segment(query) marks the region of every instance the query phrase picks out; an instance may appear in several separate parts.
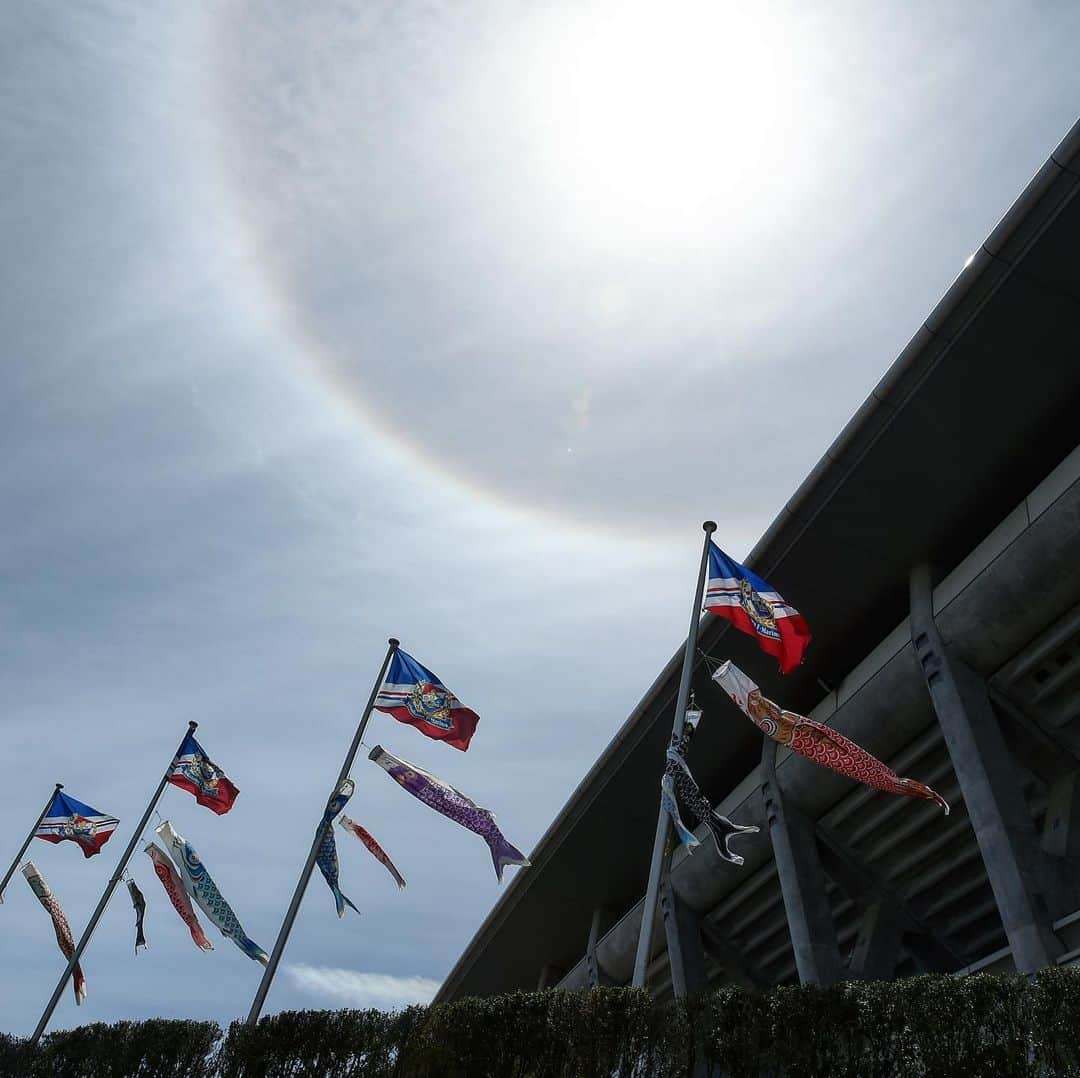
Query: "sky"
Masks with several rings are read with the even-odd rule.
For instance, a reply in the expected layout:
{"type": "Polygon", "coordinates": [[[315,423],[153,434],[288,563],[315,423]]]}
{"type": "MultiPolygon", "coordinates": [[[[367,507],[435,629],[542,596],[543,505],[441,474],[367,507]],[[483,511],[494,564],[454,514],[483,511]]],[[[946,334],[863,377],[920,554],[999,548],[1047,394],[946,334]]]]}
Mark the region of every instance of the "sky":
{"type": "MultiPolygon", "coordinates": [[[[533,2],[89,2],[77,5],[12,0],[0,9],[0,220],[4,265],[0,304],[0,720],[7,764],[0,792],[4,868],[55,784],[122,822],[100,857],[35,841],[29,852],[80,932],[188,722],[242,792],[220,819],[169,787],[158,809],[193,844],[251,937],[270,950],[325,801],[392,635],[482,717],[471,749],[461,754],[377,713],[365,738],[436,773],[494,812],[511,842],[530,850],[683,637],[705,517],[719,520],[718,542],[737,558],[748,551],[1080,112],[1080,8],[1069,2],[734,4],[722,0],[533,2]]],[[[338,921],[326,884],[313,877],[266,1009],[397,1005],[429,999],[501,893],[484,842],[410,798],[361,753],[348,813],[377,837],[409,881],[403,893],[359,844],[339,833],[342,888],[362,911],[338,921]]],[[[147,900],[147,950],[133,955],[134,916],[125,890],[117,891],[83,960],[90,996],[79,1010],[66,992],[53,1026],[163,1015],[231,1020],[246,1014],[262,970],[208,925],[215,951],[197,951],[140,851],[130,867],[147,900]]],[[[29,1033],[64,967],[46,916],[17,872],[0,907],[0,1028],[29,1033]]]]}

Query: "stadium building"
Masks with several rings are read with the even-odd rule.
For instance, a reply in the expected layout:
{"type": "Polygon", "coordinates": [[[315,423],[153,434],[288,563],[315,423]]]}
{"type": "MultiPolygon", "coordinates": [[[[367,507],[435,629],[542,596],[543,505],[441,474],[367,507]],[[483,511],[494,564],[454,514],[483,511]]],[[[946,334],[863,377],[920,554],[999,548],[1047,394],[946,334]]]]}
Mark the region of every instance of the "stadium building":
{"type": "MultiPolygon", "coordinates": [[[[759,985],[898,977],[921,972],[1028,971],[1080,960],[1080,122],[1042,167],[753,550],[746,562],[802,611],[814,635],[804,666],[783,679],[752,639],[708,614],[701,621],[699,647],[709,656],[732,659],[781,705],[833,726],[903,774],[934,786],[953,806],[947,817],[932,803],[878,793],[768,742],[710,679],[708,663],[699,657],[692,685],[704,715],[690,752],[690,767],[721,813],[762,833],[738,841],[744,867],[722,862],[706,837],[692,857],[677,849],[656,919],[648,986],[658,997],[729,983],[759,985]]],[[[678,649],[537,845],[530,868],[517,874],[450,973],[438,1000],[556,986],[566,989],[630,982],[640,928],[664,754],[670,734],[683,650],[678,649]]]]}

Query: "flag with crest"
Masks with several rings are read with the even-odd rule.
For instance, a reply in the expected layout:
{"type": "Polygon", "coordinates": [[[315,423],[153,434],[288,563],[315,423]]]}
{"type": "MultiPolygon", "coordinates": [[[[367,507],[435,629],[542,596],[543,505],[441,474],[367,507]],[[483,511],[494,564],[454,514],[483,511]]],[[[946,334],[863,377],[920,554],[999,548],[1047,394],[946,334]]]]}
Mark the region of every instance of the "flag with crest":
{"type": "Polygon", "coordinates": [[[119,823],[118,819],[89,806],[61,791],[57,790],[50,805],[35,832],[35,836],[53,844],[69,840],[78,844],[86,858],[96,855],[112,835],[119,823]]]}
{"type": "Polygon", "coordinates": [[[208,756],[193,735],[189,732],[173,762],[169,778],[170,783],[193,794],[197,802],[219,815],[227,813],[231,808],[239,791],[221,769],[208,756]]]}
{"type": "Polygon", "coordinates": [[[704,601],[705,608],[716,616],[727,620],[744,633],[754,637],[762,650],[776,657],[783,673],[790,673],[799,666],[811,638],[805,619],[768,583],[749,569],[728,556],[710,541],[708,585],[704,601]]]}
{"type": "Polygon", "coordinates": [[[460,702],[442,683],[437,676],[402,650],[398,649],[394,653],[387,675],[375,702],[375,707],[402,722],[413,726],[427,737],[442,741],[462,751],[467,750],[480,717],[460,702]]]}

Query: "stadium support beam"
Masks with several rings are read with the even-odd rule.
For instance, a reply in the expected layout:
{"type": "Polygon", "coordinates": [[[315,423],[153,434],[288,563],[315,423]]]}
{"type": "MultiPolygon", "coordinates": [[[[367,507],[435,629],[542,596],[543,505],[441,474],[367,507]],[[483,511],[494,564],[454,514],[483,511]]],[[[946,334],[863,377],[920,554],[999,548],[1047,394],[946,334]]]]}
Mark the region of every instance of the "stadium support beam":
{"type": "Polygon", "coordinates": [[[742,953],[729,936],[716,925],[702,920],[699,927],[703,947],[723,969],[726,976],[735,982],[749,988],[766,988],[769,982],[760,972],[742,953]]]}
{"type": "Polygon", "coordinates": [[[1080,771],[1074,771],[1059,778],[1049,786],[1048,801],[1042,846],[1044,851],[1058,858],[1080,858],[1080,771]]]}
{"type": "Polygon", "coordinates": [[[614,982],[601,967],[597,957],[597,949],[599,942],[610,926],[614,923],[615,917],[612,911],[604,907],[598,907],[594,911],[592,916],[586,954],[586,966],[590,988],[612,985],[614,982]]]}
{"type": "MultiPolygon", "coordinates": [[[[952,940],[931,926],[906,897],[892,886],[860,858],[830,829],[819,823],[816,828],[822,865],[829,878],[858,906],[865,916],[883,902],[892,903],[901,922],[901,935],[908,950],[922,968],[936,972],[949,972],[967,964],[968,959],[952,940]]],[[[879,941],[888,937],[881,935],[881,925],[868,924],[863,927],[867,933],[877,932],[879,941]]],[[[864,979],[878,979],[876,975],[854,972],[854,961],[851,967],[855,976],[864,979]]],[[[877,920],[879,915],[874,913],[873,920],[877,920]]]]}
{"type": "Polygon", "coordinates": [[[1042,723],[1030,716],[1006,693],[990,684],[989,696],[999,720],[1007,744],[1015,759],[1049,786],[1058,779],[1080,769],[1077,738],[1066,729],[1049,729],[1042,723]]]}
{"type": "Polygon", "coordinates": [[[1041,880],[1040,854],[1033,824],[992,706],[985,681],[947,648],[939,633],[933,615],[933,574],[930,565],[919,565],[910,574],[910,625],[913,644],[965,803],[1018,973],[1031,973],[1051,965],[1063,949],[1052,930],[1047,898],[1041,880]]]}
{"type": "Polygon", "coordinates": [[[901,906],[893,894],[884,894],[864,911],[859,930],[848,966],[849,976],[862,980],[892,980],[899,956],[901,942],[904,932],[904,922],[901,906]]]}
{"type": "Polygon", "coordinates": [[[921,972],[948,973],[960,968],[954,958],[952,952],[934,935],[912,931],[908,931],[903,938],[903,946],[921,972]]]}
{"type": "Polygon", "coordinates": [[[556,986],[563,976],[563,970],[552,964],[548,963],[541,968],[537,984],[536,991],[543,991],[556,986]]]}
{"type": "Polygon", "coordinates": [[[796,966],[801,983],[828,986],[841,980],[841,968],[836,931],[825,887],[825,875],[821,864],[813,823],[793,804],[785,799],[777,780],[775,765],[777,742],[766,738],[762,756],[763,794],[767,818],[796,966]]]}
{"type": "Polygon", "coordinates": [[[672,990],[677,999],[703,991],[707,981],[698,914],[679,897],[672,886],[669,874],[665,873],[660,885],[660,904],[665,931],[672,983],[672,990]]]}
{"type": "MultiPolygon", "coordinates": [[[[1048,803],[1044,821],[1041,849],[1056,859],[1080,858],[1080,758],[1076,736],[1065,729],[1049,729],[1026,713],[1007,693],[991,685],[990,698],[997,712],[1005,721],[1003,732],[1015,757],[1042,780],[1047,787],[1048,803]]],[[[1073,906],[1079,896],[1073,895],[1068,905],[1073,906]]]]}

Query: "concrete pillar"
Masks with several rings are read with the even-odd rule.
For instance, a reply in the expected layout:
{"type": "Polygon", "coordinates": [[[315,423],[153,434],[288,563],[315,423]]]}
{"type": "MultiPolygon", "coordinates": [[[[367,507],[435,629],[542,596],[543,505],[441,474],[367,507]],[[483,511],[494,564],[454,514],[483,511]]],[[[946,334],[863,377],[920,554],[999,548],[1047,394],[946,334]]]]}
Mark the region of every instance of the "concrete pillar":
{"type": "Polygon", "coordinates": [[[763,750],[762,769],[764,777],[763,794],[770,835],[797,969],[801,983],[829,986],[841,979],[841,967],[835,926],[825,887],[825,879],[816,842],[813,823],[791,803],[786,801],[777,782],[775,770],[776,742],[767,739],[763,750]]]}
{"type": "Polygon", "coordinates": [[[600,940],[616,919],[613,912],[604,907],[598,907],[593,913],[586,953],[586,962],[589,984],[590,988],[613,985],[613,981],[603,970],[597,958],[597,947],[600,940]]]}
{"type": "Polygon", "coordinates": [[[1052,930],[1035,831],[983,679],[947,649],[934,623],[932,606],[933,578],[929,565],[912,569],[910,581],[911,603],[910,625],[913,643],[974,830],[1017,970],[1028,974],[1051,965],[1063,949],[1052,930]]]}
{"type": "Polygon", "coordinates": [[[707,982],[704,957],[697,913],[685,904],[678,896],[671,885],[670,876],[666,874],[661,878],[660,893],[660,904],[665,931],[673,992],[676,998],[683,998],[688,994],[695,994],[704,990],[707,982]]]}
{"type": "Polygon", "coordinates": [[[904,931],[904,920],[900,904],[893,895],[885,894],[865,909],[859,931],[849,963],[849,976],[862,980],[892,980],[899,956],[900,946],[904,931]]]}
{"type": "Polygon", "coordinates": [[[1045,852],[1057,858],[1080,858],[1080,772],[1073,771],[1051,782],[1048,791],[1048,802],[1041,845],[1045,852]]]}
{"type": "Polygon", "coordinates": [[[563,971],[557,967],[551,964],[545,964],[540,971],[536,991],[542,991],[554,987],[561,979],[563,975],[563,971]]]}

